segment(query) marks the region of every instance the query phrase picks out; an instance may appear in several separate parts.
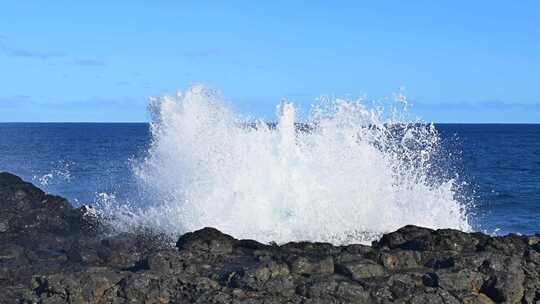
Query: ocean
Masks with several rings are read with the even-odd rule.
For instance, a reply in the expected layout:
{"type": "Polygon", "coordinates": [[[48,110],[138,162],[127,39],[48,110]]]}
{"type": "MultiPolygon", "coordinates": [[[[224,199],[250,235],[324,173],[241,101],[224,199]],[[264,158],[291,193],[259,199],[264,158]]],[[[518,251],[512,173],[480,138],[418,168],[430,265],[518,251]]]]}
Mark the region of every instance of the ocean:
{"type": "MultiPolygon", "coordinates": [[[[0,125],[0,171],[12,172],[35,184],[48,192],[66,197],[75,205],[90,204],[100,199],[100,194],[113,192],[120,201],[130,199],[138,191],[132,168],[132,161],[145,157],[151,141],[149,124],[139,123],[4,123],[0,125]]],[[[457,172],[470,186],[464,192],[474,199],[472,222],[474,229],[498,234],[515,233],[527,234],[540,233],[540,124],[438,124],[436,127],[446,145],[446,149],[458,155],[453,160],[457,172]]]]}
{"type": "Polygon", "coordinates": [[[327,241],[338,244],[358,242],[367,243],[384,233],[409,224],[435,228],[450,228],[501,235],[509,233],[532,234],[540,232],[540,124],[427,124],[391,118],[355,102],[336,101],[323,108],[316,108],[308,119],[310,123],[299,128],[293,104],[284,103],[279,106],[275,124],[257,122],[246,124],[245,120],[202,88],[195,88],[183,94],[154,100],[150,105],[153,123],[0,123],[0,171],[13,172],[48,192],[68,198],[74,206],[91,204],[119,230],[145,227],[175,234],[211,226],[237,237],[280,242],[295,240],[327,241]]]}

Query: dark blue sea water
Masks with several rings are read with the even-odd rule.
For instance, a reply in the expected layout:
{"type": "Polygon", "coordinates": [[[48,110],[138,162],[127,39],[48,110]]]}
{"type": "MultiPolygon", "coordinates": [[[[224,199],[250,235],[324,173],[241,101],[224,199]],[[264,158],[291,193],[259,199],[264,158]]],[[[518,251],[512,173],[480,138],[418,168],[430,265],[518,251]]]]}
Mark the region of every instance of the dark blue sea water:
{"type": "MultiPolygon", "coordinates": [[[[131,171],[131,161],[145,156],[150,140],[148,124],[30,123],[15,124],[0,124],[0,171],[8,171],[19,175],[49,192],[67,197],[76,205],[95,201],[99,193],[115,193],[118,200],[129,199],[137,192],[137,183],[131,171]]],[[[471,210],[475,229],[502,234],[511,232],[527,234],[540,233],[540,124],[442,124],[437,126],[443,141],[444,149],[452,154],[452,170],[457,172],[461,180],[469,182],[463,193],[475,203],[471,210]]]]}

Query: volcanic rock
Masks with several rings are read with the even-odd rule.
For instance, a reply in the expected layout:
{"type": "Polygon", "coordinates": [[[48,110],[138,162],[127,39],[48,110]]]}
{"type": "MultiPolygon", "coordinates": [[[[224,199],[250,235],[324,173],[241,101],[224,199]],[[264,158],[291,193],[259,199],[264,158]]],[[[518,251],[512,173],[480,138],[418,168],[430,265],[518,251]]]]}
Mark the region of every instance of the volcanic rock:
{"type": "Polygon", "coordinates": [[[277,303],[540,303],[540,235],[494,237],[479,233],[469,233],[448,229],[435,230],[409,225],[385,235],[371,246],[359,245],[336,246],[327,243],[293,242],[281,245],[260,243],[254,240],[238,240],[213,228],[205,228],[182,235],[173,247],[164,236],[146,232],[114,233],[86,207],[75,209],[64,198],[46,194],[36,187],[9,173],[0,173],[0,303],[277,303]]]}

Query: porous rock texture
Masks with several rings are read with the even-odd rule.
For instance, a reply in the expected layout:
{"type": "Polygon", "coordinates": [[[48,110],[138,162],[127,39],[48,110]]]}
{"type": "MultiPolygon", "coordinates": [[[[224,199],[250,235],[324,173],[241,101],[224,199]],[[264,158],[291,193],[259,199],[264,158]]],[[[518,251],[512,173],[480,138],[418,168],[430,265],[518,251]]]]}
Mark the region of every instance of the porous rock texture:
{"type": "Polygon", "coordinates": [[[150,233],[110,233],[86,207],[75,209],[63,198],[46,194],[41,190],[11,174],[0,172],[0,303],[289,303],[540,303],[540,235],[493,237],[478,233],[466,233],[450,229],[434,230],[413,226],[406,226],[381,238],[370,246],[361,245],[335,246],[327,243],[297,242],[280,245],[259,243],[253,240],[238,240],[213,228],[206,228],[182,235],[175,244],[167,243],[162,236],[150,233]]]}

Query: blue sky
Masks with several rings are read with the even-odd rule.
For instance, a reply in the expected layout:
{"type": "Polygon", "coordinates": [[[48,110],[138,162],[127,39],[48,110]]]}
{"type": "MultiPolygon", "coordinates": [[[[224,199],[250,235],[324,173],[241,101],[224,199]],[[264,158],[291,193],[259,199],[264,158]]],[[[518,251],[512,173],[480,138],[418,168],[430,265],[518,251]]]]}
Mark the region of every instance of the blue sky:
{"type": "Polygon", "coordinates": [[[391,95],[403,86],[415,113],[428,121],[445,122],[540,122],[540,1],[190,1],[17,1],[3,0],[0,11],[0,121],[147,121],[146,103],[148,97],[187,88],[193,83],[203,83],[221,91],[236,109],[244,114],[271,118],[279,101],[285,98],[306,108],[320,95],[383,98],[391,95]]]}

